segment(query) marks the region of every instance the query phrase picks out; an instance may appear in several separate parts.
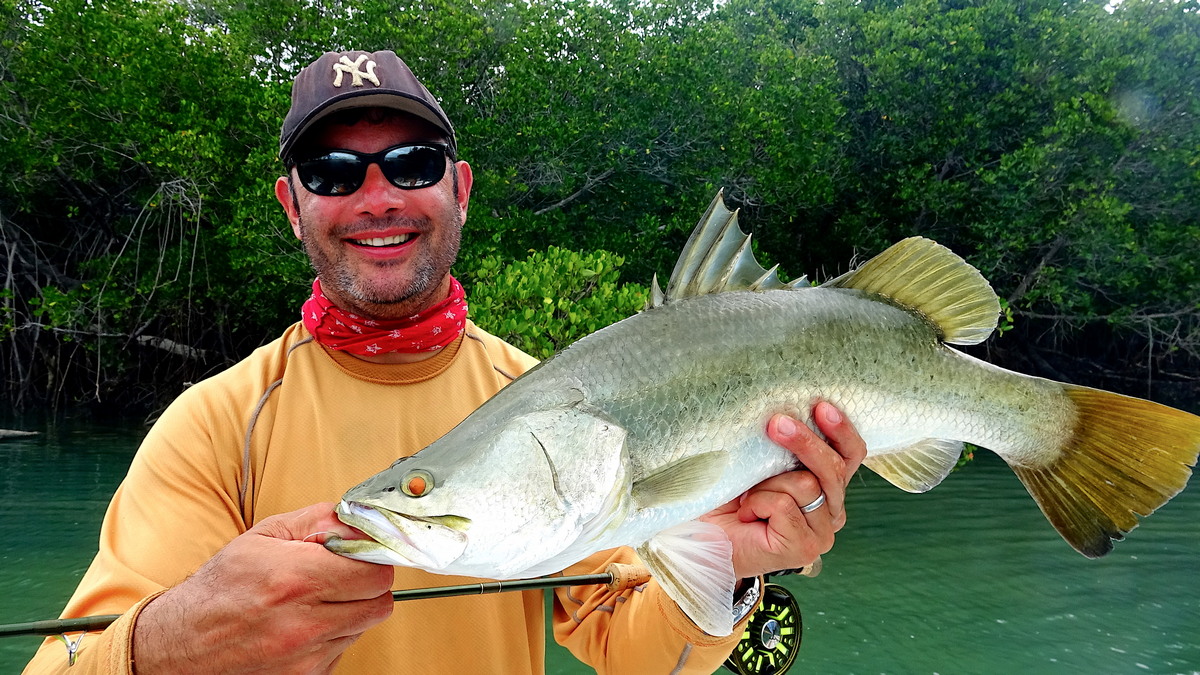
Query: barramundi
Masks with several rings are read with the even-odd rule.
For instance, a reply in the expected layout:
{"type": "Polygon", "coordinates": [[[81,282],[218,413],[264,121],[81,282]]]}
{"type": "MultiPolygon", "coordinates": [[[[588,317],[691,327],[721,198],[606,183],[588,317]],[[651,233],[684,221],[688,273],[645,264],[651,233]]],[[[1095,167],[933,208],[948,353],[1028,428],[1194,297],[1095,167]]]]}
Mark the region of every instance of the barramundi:
{"type": "Polygon", "coordinates": [[[731,546],[720,528],[697,518],[770,476],[798,468],[794,456],[766,438],[767,420],[777,413],[792,415],[812,427],[811,406],[824,399],[842,410],[867,443],[866,466],[905,491],[923,492],[939,484],[958,462],[964,441],[993,450],[1011,466],[1063,539],[1085,556],[1098,557],[1185,486],[1200,451],[1200,418],[1160,404],[1004,370],[949,347],[981,343],[995,330],[1001,309],[996,294],[978,271],[939,243],[917,237],[903,240],[852,271],[815,287],[802,278],[787,284],[757,263],[733,213],[718,195],[687,242],[664,293],[655,279],[645,310],[584,337],[515,380],[443,437],[348,491],[336,509],[340,519],[371,538],[328,541],[329,549],[352,558],[443,573],[500,579],[528,578],[555,573],[599,550],[630,545],[666,591],[699,627],[713,635],[728,635],[733,629],[731,546]]]}

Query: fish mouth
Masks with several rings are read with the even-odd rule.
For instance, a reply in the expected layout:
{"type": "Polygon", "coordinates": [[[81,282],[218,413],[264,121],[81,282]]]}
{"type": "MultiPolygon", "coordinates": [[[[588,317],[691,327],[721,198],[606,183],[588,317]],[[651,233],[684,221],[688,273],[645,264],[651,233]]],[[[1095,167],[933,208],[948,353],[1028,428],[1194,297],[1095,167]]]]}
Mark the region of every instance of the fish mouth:
{"type": "Polygon", "coordinates": [[[378,544],[378,548],[353,542],[343,541],[343,554],[372,562],[386,562],[391,564],[440,571],[458,559],[465,551],[470,520],[461,516],[449,515],[426,517],[400,513],[378,506],[343,499],[334,511],[342,522],[363,532],[378,544]]]}

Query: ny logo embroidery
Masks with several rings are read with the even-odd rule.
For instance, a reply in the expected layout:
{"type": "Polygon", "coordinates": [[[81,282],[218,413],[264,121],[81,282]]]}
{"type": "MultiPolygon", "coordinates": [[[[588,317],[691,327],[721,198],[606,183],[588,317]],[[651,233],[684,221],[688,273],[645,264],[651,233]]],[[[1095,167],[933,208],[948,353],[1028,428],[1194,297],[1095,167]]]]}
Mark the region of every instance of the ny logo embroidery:
{"type": "Polygon", "coordinates": [[[364,54],[359,56],[352,63],[347,56],[343,55],[338,63],[334,64],[333,68],[336,74],[333,83],[334,87],[341,87],[343,74],[349,74],[352,78],[351,86],[358,87],[363,86],[363,78],[368,79],[377,86],[381,86],[378,78],[374,73],[376,62],[368,60],[368,56],[364,54]],[[360,66],[366,61],[366,71],[361,71],[360,66]]]}

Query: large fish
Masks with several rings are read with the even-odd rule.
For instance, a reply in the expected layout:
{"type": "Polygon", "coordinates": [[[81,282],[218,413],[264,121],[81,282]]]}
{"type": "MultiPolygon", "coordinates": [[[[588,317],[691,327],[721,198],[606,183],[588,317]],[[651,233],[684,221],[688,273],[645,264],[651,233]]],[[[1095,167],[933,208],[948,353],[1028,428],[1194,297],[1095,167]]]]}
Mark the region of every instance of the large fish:
{"type": "Polygon", "coordinates": [[[551,575],[597,551],[631,545],[667,592],[704,631],[725,636],[733,630],[731,546],[720,528],[696,519],[770,476],[797,468],[795,457],[765,437],[766,421],[777,412],[810,422],[811,405],[823,399],[842,409],[868,444],[867,466],[904,490],[922,492],[940,483],[956,463],[964,441],[989,448],[1010,464],[1059,533],[1082,554],[1096,558],[1184,487],[1200,450],[1200,417],[1151,402],[1006,371],[945,346],[980,343],[992,333],[1000,311],[997,297],[979,272],[947,249],[925,238],[906,239],[847,274],[814,288],[802,280],[786,284],[755,262],[748,241],[718,195],[689,240],[664,293],[655,282],[645,311],[589,335],[515,380],[442,438],[348,491],[336,510],[340,518],[372,539],[329,541],[329,549],[352,558],[449,574],[509,579],[551,575]]]}

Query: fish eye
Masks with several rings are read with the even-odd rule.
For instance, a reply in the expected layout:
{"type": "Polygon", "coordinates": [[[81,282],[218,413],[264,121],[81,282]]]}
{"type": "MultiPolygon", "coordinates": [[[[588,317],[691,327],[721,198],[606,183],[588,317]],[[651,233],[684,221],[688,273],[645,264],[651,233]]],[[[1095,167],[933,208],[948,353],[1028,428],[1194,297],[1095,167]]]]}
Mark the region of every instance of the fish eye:
{"type": "Polygon", "coordinates": [[[423,496],[431,492],[434,486],[433,478],[428,472],[421,470],[414,470],[405,475],[401,482],[401,489],[407,495],[414,498],[423,496]]]}

